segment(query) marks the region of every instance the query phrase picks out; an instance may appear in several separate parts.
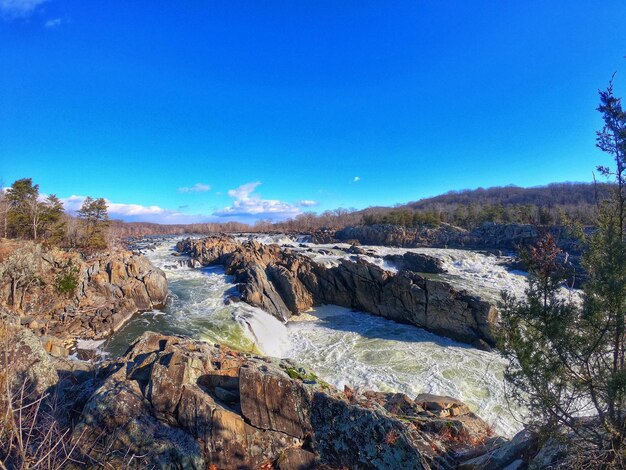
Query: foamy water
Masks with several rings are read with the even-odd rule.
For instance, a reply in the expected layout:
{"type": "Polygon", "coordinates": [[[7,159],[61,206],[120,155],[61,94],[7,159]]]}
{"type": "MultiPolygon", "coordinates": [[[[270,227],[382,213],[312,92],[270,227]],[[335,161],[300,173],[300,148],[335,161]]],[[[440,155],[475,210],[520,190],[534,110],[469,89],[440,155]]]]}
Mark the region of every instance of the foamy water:
{"type": "MultiPolygon", "coordinates": [[[[164,311],[146,312],[135,317],[103,346],[103,351],[115,355],[122,354],[133,340],[146,331],[186,335],[197,339],[225,344],[241,350],[294,359],[317,374],[320,378],[338,387],[349,386],[381,391],[398,391],[414,396],[421,392],[452,396],[463,400],[480,416],[493,426],[497,433],[510,436],[522,427],[510,413],[505,399],[503,375],[505,363],[497,353],[487,353],[409,325],[400,324],[383,318],[335,306],[323,306],[294,318],[285,325],[264,311],[241,302],[224,304],[225,298],[236,293],[235,286],[220,267],[197,269],[178,266],[178,261],[186,258],[172,255],[175,241],[170,239],[159,242],[155,250],[146,252],[147,258],[166,272],[172,296],[164,311]]],[[[493,265],[481,255],[472,256],[472,252],[453,253],[460,250],[444,250],[443,256],[450,256],[445,267],[454,266],[469,280],[470,276],[485,277],[485,285],[511,285],[514,280],[494,274],[493,265]]],[[[350,256],[340,252],[319,255],[308,253],[313,257],[330,260],[350,256]]],[[[294,241],[284,238],[280,242],[305,250],[294,241]]],[[[330,251],[333,246],[308,245],[330,251]]],[[[276,241],[274,236],[269,236],[262,242],[271,243],[276,241]]],[[[382,258],[371,258],[380,263],[382,258]]]]}

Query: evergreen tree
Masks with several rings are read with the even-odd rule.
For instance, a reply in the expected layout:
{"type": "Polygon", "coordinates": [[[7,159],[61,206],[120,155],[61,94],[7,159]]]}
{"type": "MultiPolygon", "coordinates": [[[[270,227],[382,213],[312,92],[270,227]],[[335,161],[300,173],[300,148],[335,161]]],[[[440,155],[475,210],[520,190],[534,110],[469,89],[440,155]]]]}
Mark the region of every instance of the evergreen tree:
{"type": "Polygon", "coordinates": [[[600,172],[614,180],[614,195],[601,206],[597,230],[591,238],[584,260],[589,276],[582,305],[563,297],[561,289],[564,272],[558,261],[559,250],[551,236],[545,237],[527,255],[529,270],[529,288],[523,301],[506,296],[502,316],[501,351],[510,360],[506,377],[513,386],[512,395],[530,410],[533,423],[551,432],[563,426],[578,434],[583,440],[593,444],[602,465],[622,468],[626,463],[626,243],[624,235],[626,188],[624,172],[626,168],[626,116],[610,85],[607,90],[600,92],[600,107],[605,125],[597,134],[597,146],[612,156],[615,168],[599,167],[600,172]],[[597,415],[596,420],[582,419],[581,415],[591,413],[597,415]]]}
{"type": "Polygon", "coordinates": [[[64,218],[64,208],[62,203],[56,195],[49,195],[42,204],[42,214],[41,218],[42,226],[41,232],[46,239],[52,244],[57,245],[61,243],[65,237],[66,233],[66,226],[64,218]]]}
{"type": "Polygon", "coordinates": [[[106,230],[109,225],[109,220],[106,202],[103,198],[94,199],[87,196],[81,207],[77,214],[83,225],[83,244],[86,249],[101,249],[107,247],[106,238],[106,230]]]}
{"type": "Polygon", "coordinates": [[[39,185],[33,185],[32,178],[24,178],[14,182],[11,187],[7,189],[6,195],[9,206],[7,217],[8,232],[15,237],[37,239],[41,215],[41,208],[38,200],[39,194],[39,185]]]}

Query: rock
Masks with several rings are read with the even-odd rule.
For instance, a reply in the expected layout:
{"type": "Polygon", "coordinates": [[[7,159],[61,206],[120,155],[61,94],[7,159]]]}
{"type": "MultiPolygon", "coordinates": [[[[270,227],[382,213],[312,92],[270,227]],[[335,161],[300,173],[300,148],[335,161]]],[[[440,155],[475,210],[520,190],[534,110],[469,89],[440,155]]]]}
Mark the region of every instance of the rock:
{"type": "Polygon", "coordinates": [[[143,278],[143,282],[153,307],[154,308],[158,308],[164,304],[168,294],[168,286],[166,278],[163,272],[155,268],[154,270],[148,272],[143,278]]]}
{"type": "MultiPolygon", "coordinates": [[[[420,327],[441,335],[489,349],[495,345],[495,330],[499,319],[497,310],[492,305],[453,287],[445,282],[427,279],[412,271],[402,271],[396,274],[387,271],[362,259],[340,261],[338,266],[330,267],[314,262],[311,258],[274,245],[263,245],[253,241],[238,243],[233,237],[215,236],[202,239],[188,239],[178,243],[177,248],[205,265],[219,263],[224,264],[227,274],[233,275],[243,300],[266,311],[282,321],[309,309],[315,305],[332,304],[363,311],[420,327]]],[[[401,259],[415,269],[435,271],[440,269],[438,262],[429,257],[408,254],[401,259]]]]}
{"type": "Polygon", "coordinates": [[[514,436],[511,440],[504,443],[489,452],[461,463],[458,467],[459,470],[470,470],[491,469],[498,470],[503,469],[517,460],[524,454],[528,454],[536,452],[535,448],[538,441],[537,435],[526,429],[524,429],[514,436]]]}
{"type": "Polygon", "coordinates": [[[242,414],[253,426],[263,429],[270,429],[282,432],[294,437],[302,439],[311,432],[307,412],[311,407],[311,396],[307,395],[307,390],[296,383],[283,373],[270,371],[266,366],[260,366],[266,370],[252,366],[242,367],[240,374],[240,394],[242,414]]]}
{"type": "Polygon", "coordinates": [[[278,458],[277,465],[279,470],[313,470],[316,466],[316,458],[315,454],[301,448],[293,447],[285,450],[278,458]]]}
{"type": "Polygon", "coordinates": [[[510,464],[503,468],[503,470],[522,470],[526,468],[526,464],[523,460],[519,459],[517,459],[510,464]]]}
{"type": "Polygon", "coordinates": [[[362,248],[353,244],[345,251],[348,253],[359,255],[363,255],[367,254],[366,250],[365,250],[362,248]]]}
{"type": "MultiPolygon", "coordinates": [[[[59,340],[80,339],[104,339],[123,325],[136,312],[160,307],[165,303],[168,294],[167,281],[163,272],[152,265],[146,257],[125,251],[118,251],[100,256],[87,262],[76,253],[71,253],[30,243],[17,243],[11,256],[16,260],[28,260],[33,273],[41,282],[33,283],[27,291],[18,293],[24,298],[23,307],[28,310],[27,314],[29,327],[39,335],[56,336],[59,340]],[[57,285],[59,276],[75,276],[76,288],[70,292],[59,292],[57,285]]],[[[0,278],[0,305],[15,310],[20,310],[11,304],[10,291],[7,278],[0,278]]],[[[64,354],[62,350],[49,345],[49,349],[56,354],[64,354]]],[[[10,261],[5,260],[0,266],[1,272],[10,261]]]]}
{"type": "Polygon", "coordinates": [[[416,397],[414,401],[424,409],[433,413],[440,417],[459,416],[470,413],[469,408],[464,403],[457,399],[445,396],[438,396],[430,394],[421,394],[416,397]]]}
{"type": "MultiPolygon", "coordinates": [[[[467,230],[444,223],[436,227],[423,226],[415,227],[405,227],[396,225],[382,224],[350,226],[337,231],[334,235],[339,241],[350,242],[356,240],[365,245],[397,246],[410,248],[425,247],[459,248],[485,250],[514,250],[518,248],[534,244],[539,239],[539,233],[536,227],[528,224],[501,224],[490,222],[486,222],[472,230],[467,230]]],[[[558,237],[561,248],[569,252],[580,252],[580,246],[574,238],[558,237]]],[[[562,227],[543,227],[557,233],[563,232],[562,227]]]]}
{"type": "MultiPolygon", "coordinates": [[[[171,468],[264,468],[297,469],[318,468],[325,465],[332,468],[452,468],[453,462],[444,455],[453,449],[469,447],[469,443],[462,444],[458,437],[441,438],[440,431],[424,431],[432,421],[441,421],[443,427],[463,426],[462,417],[435,418],[406,396],[399,394],[355,394],[349,402],[343,394],[291,362],[245,355],[220,346],[177,337],[146,333],[132,345],[126,355],[108,366],[109,374],[88,400],[74,430],[74,438],[83,437],[79,444],[82,450],[98,461],[107,461],[113,453],[102,454],[102,448],[144,456],[141,465],[171,468]],[[438,448],[433,449],[435,437],[438,448]]],[[[489,427],[481,421],[486,438],[489,427]]]]}
{"type": "Polygon", "coordinates": [[[41,341],[33,334],[31,330],[20,325],[18,319],[0,311],[0,370],[6,373],[12,390],[21,394],[20,390],[24,386],[24,395],[29,397],[42,395],[55,386],[58,381],[58,373],[51,358],[47,353],[41,341]]]}
{"type": "Polygon", "coordinates": [[[67,357],[70,353],[61,340],[53,336],[45,336],[40,338],[41,341],[46,352],[50,353],[52,356],[59,357],[67,357]]]}
{"type": "Polygon", "coordinates": [[[427,273],[434,274],[445,273],[443,263],[439,258],[419,253],[408,252],[401,255],[386,255],[384,259],[393,263],[400,269],[404,269],[419,273],[427,273]]]}

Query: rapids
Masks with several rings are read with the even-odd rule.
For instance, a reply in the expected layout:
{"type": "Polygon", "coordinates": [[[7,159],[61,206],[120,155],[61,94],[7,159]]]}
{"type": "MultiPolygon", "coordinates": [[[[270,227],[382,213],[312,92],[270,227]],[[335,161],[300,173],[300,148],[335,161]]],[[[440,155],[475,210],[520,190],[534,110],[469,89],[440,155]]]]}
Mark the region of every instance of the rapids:
{"type": "MultiPolygon", "coordinates": [[[[206,341],[220,343],[251,353],[290,358],[315,372],[321,379],[341,388],[345,385],[381,391],[398,391],[414,396],[420,393],[431,393],[455,397],[464,401],[501,435],[510,436],[522,427],[516,416],[520,410],[512,410],[505,397],[503,374],[506,362],[497,354],[485,352],[409,325],[400,324],[383,318],[335,306],[322,306],[293,318],[285,325],[263,311],[241,302],[224,303],[225,298],[236,293],[236,287],[220,266],[196,269],[178,265],[186,257],[174,255],[175,238],[156,239],[155,248],[144,252],[151,262],[166,272],[171,293],[170,300],[162,311],[150,311],[137,315],[99,349],[101,355],[122,355],[131,342],[145,331],[184,335],[206,341]]],[[[525,273],[508,272],[497,257],[469,251],[455,250],[415,249],[440,257],[449,273],[447,279],[464,287],[472,287],[491,298],[504,288],[518,292],[524,289],[525,273]]],[[[262,242],[288,245],[324,263],[335,263],[341,257],[351,256],[333,247],[342,245],[315,245],[292,240],[286,237],[255,237],[262,242]]],[[[409,250],[375,247],[364,247],[380,255],[403,252],[409,250]]],[[[393,266],[378,257],[370,257],[371,261],[393,270],[393,266]]]]}

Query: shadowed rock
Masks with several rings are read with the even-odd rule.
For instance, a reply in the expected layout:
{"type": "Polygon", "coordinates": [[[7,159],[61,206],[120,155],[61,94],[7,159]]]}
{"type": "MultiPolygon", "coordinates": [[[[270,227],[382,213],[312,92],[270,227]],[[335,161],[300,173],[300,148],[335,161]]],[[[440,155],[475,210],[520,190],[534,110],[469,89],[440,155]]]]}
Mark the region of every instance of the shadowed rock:
{"type": "Polygon", "coordinates": [[[78,338],[89,339],[105,339],[117,330],[137,312],[160,307],[165,303],[168,293],[167,281],[163,272],[151,264],[146,257],[125,251],[103,254],[89,260],[83,259],[79,254],[55,249],[48,249],[30,242],[15,244],[11,253],[0,264],[0,305],[12,310],[21,316],[23,324],[28,325],[35,334],[44,337],[50,351],[62,356],[67,354],[61,342],[78,338]],[[15,283],[11,281],[14,271],[29,273],[28,282],[22,282],[13,294],[12,288],[15,283]]]}
{"type": "MultiPolygon", "coordinates": [[[[101,449],[106,448],[110,454],[117,450],[145,456],[142,465],[183,468],[205,468],[209,465],[225,468],[253,469],[265,465],[283,469],[316,468],[322,465],[351,468],[452,468],[453,462],[445,454],[466,447],[458,438],[420,431],[425,423],[438,419],[405,395],[398,394],[393,398],[373,392],[345,395],[289,361],[256,357],[236,352],[219,346],[177,337],[146,333],[130,349],[126,355],[109,366],[111,373],[86,403],[73,436],[92,459],[106,461],[101,449]],[[404,414],[410,408],[413,414],[404,414]]],[[[462,429],[480,441],[490,437],[489,426],[469,411],[464,415],[447,419],[448,427],[462,429]]]]}
{"type": "MultiPolygon", "coordinates": [[[[430,280],[410,270],[402,270],[396,274],[385,270],[362,259],[340,261],[338,266],[327,267],[302,254],[298,254],[277,245],[265,245],[252,241],[240,243],[230,236],[216,236],[195,240],[187,239],[176,244],[178,250],[191,256],[202,265],[224,264],[227,274],[233,275],[243,300],[264,310],[283,321],[316,305],[331,304],[364,311],[400,322],[412,324],[435,333],[487,349],[495,345],[494,331],[498,321],[498,312],[491,304],[441,281],[430,280]]],[[[413,267],[433,271],[439,269],[437,261],[419,256],[406,256],[401,259],[413,267]]]]}

